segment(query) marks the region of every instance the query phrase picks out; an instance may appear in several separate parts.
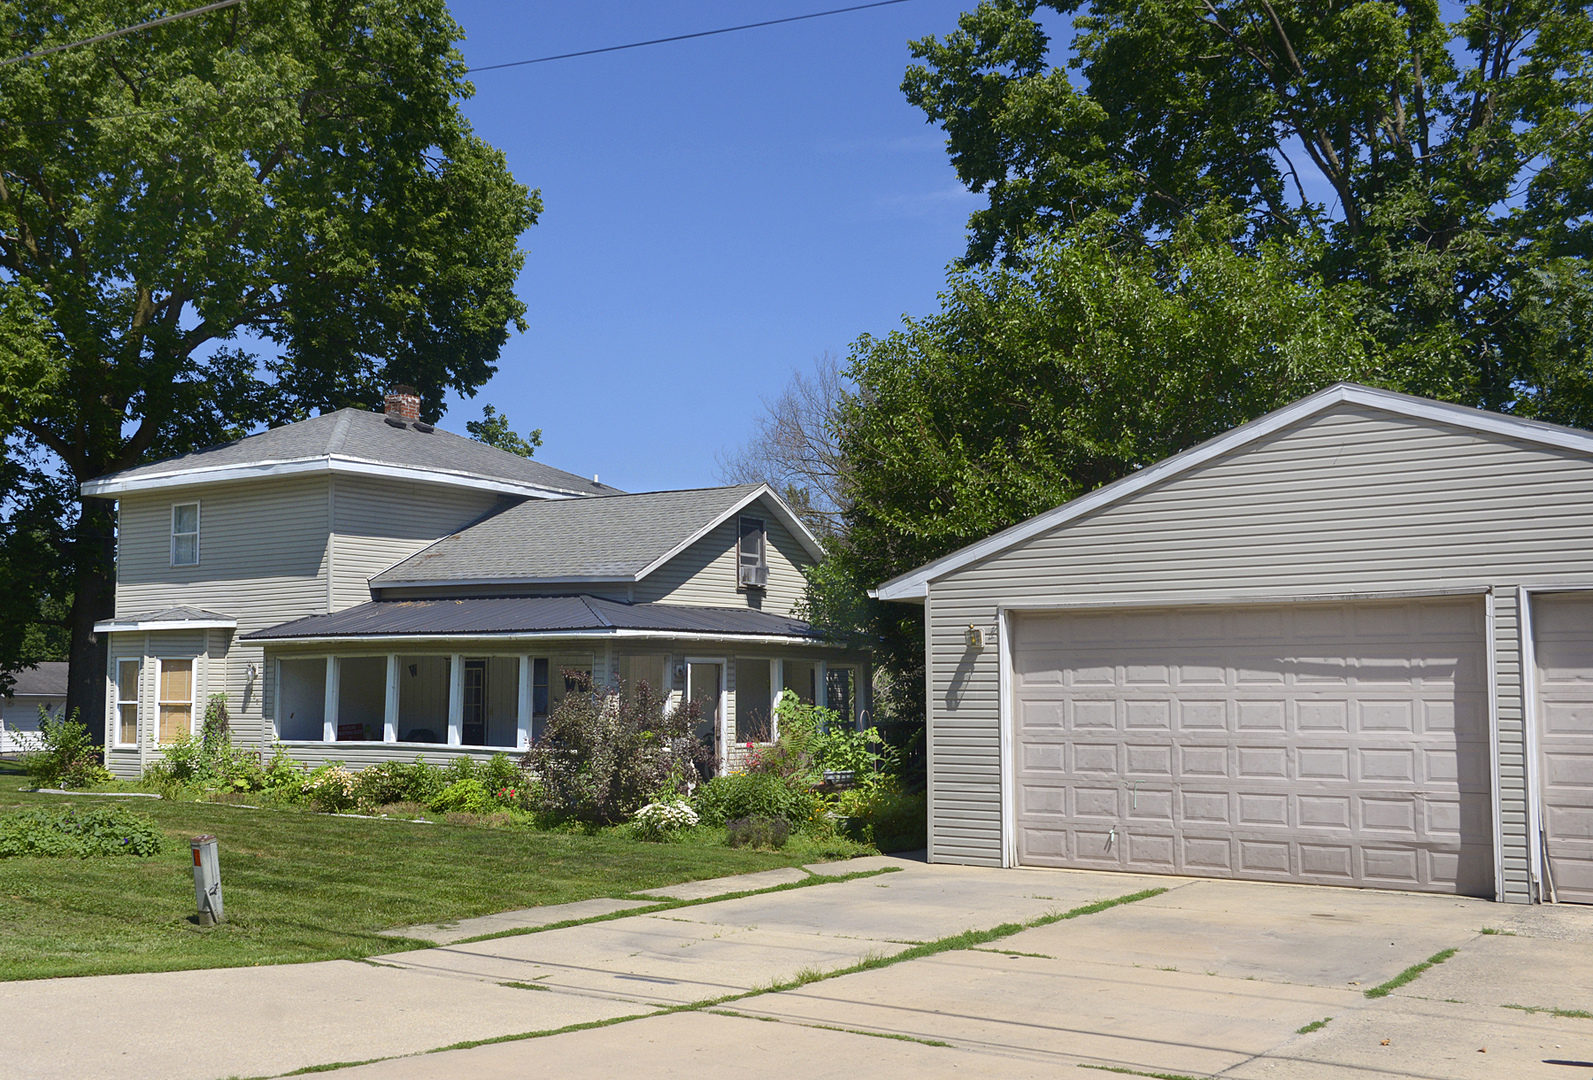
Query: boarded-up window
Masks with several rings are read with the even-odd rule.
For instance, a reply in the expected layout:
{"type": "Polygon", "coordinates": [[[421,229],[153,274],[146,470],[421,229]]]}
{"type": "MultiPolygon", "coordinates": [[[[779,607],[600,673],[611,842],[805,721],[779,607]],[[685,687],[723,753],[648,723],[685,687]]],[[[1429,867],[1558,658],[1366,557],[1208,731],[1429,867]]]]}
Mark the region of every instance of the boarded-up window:
{"type": "Polygon", "coordinates": [[[126,659],[118,661],[117,688],[117,717],[118,721],[117,742],[126,745],[135,745],[137,741],[137,724],[139,681],[141,662],[136,659],[126,659]]]}
{"type": "Polygon", "coordinates": [[[161,745],[171,744],[192,731],[193,707],[193,661],[189,659],[176,660],[162,660],[160,664],[159,696],[158,709],[159,717],[158,740],[161,745]]]}
{"type": "Polygon", "coordinates": [[[616,658],[617,676],[626,701],[634,701],[640,684],[646,683],[655,701],[667,691],[666,672],[669,656],[660,654],[639,656],[620,656],[616,658]]]}

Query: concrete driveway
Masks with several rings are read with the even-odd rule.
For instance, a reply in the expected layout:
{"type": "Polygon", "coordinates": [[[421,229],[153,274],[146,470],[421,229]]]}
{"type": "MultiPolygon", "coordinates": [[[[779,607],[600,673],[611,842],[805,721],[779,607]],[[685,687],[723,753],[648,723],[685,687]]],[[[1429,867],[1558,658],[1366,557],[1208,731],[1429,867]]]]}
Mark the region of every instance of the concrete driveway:
{"type": "MultiPolygon", "coordinates": [[[[998,871],[878,859],[813,869],[825,875],[892,866],[899,872],[634,915],[615,914],[623,902],[493,916],[470,925],[412,930],[449,945],[352,962],[0,984],[0,1012],[13,1036],[0,1060],[0,1077],[194,1080],[271,1075],[336,1062],[368,1062],[337,1073],[350,1079],[599,1077],[643,1070],[650,1080],[744,1075],[1058,1077],[1079,1067],[1192,1077],[1506,1077],[1593,1080],[1593,909],[1508,907],[1475,900],[1289,886],[1058,871],[998,871]],[[1166,892],[964,947],[892,960],[919,946],[968,931],[1020,925],[1153,887],[1166,892]],[[1378,1000],[1363,992],[1451,948],[1456,953],[1378,1000]],[[591,913],[608,920],[470,942],[461,936],[533,927],[591,913]]],[[[673,891],[681,898],[708,897],[796,878],[791,871],[770,878],[699,883],[673,891]]]]}

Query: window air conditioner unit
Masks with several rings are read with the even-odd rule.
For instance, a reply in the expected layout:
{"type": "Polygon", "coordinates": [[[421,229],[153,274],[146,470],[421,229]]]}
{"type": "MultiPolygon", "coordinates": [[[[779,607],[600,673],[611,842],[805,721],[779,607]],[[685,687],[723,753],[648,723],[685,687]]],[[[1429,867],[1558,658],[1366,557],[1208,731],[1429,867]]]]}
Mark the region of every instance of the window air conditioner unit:
{"type": "Polygon", "coordinates": [[[764,566],[740,566],[739,571],[739,585],[746,587],[762,589],[766,587],[768,578],[768,568],[764,566]]]}

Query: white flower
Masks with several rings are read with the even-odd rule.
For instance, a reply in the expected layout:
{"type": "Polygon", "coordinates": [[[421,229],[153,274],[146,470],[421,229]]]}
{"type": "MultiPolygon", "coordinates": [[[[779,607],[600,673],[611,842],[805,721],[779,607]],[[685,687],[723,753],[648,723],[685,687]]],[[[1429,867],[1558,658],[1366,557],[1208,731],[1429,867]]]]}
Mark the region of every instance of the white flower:
{"type": "Polygon", "coordinates": [[[696,812],[684,801],[653,802],[639,809],[632,818],[642,833],[652,835],[661,835],[697,825],[699,820],[696,812]]]}

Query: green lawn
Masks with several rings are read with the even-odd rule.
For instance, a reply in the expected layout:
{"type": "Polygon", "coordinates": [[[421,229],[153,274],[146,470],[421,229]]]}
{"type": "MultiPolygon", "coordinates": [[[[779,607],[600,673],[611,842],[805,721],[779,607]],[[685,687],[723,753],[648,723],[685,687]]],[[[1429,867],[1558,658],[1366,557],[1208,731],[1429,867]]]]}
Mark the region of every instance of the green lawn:
{"type": "MultiPolygon", "coordinates": [[[[759,853],[706,843],[647,844],[609,834],[589,835],[333,817],[306,812],[250,809],[220,804],[117,799],[154,819],[171,840],[167,852],[152,859],[0,859],[0,979],[7,980],[357,958],[402,949],[404,943],[374,935],[380,929],[624,893],[673,883],[814,861],[820,854],[811,848],[759,853]],[[189,837],[204,833],[218,836],[227,925],[203,930],[196,925],[189,837]]],[[[19,791],[27,782],[10,765],[0,765],[0,813],[26,806],[103,805],[111,799],[33,795],[19,791]]]]}

